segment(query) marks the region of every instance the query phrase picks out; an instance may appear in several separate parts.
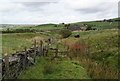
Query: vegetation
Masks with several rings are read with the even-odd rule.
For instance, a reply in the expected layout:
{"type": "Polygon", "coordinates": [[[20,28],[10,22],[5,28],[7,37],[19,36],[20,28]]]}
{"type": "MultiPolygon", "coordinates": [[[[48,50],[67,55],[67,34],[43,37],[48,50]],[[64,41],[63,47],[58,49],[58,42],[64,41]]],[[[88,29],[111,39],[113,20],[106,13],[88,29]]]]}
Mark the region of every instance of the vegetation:
{"type": "Polygon", "coordinates": [[[73,60],[75,61],[66,60],[60,61],[55,60],[57,61],[53,62],[55,61],[50,61],[49,59],[40,58],[37,62],[36,65],[38,66],[33,66],[28,68],[28,69],[19,76],[20,79],[89,79],[90,77],[89,78],[85,69],[79,65],[77,65],[78,61],[73,60]]]}
{"type": "Polygon", "coordinates": [[[78,59],[80,63],[83,67],[87,69],[87,71],[92,78],[96,79],[100,78],[98,79],[104,78],[102,79],[107,79],[111,78],[111,79],[115,78],[119,78],[117,77],[118,75],[118,71],[120,70],[118,66],[118,37],[117,30],[109,30],[109,31],[110,32],[106,32],[108,31],[104,30],[100,32],[96,31],[98,32],[89,31],[85,31],[83,35],[81,35],[80,39],[72,39],[72,37],[64,41],[70,42],[67,44],[65,45],[69,45],[71,49],[69,53],[69,56],[71,60],[74,59],[78,59]],[[86,33],[88,34],[85,34],[86,33]],[[69,44],[70,43],[70,46],[69,44]]]}
{"type": "Polygon", "coordinates": [[[69,37],[72,33],[70,30],[66,29],[62,29],[59,33],[60,33],[60,36],[61,34],[63,38],[65,38],[69,37]]]}
{"type": "Polygon", "coordinates": [[[25,32],[29,32],[40,31],[38,32],[42,31],[46,31],[55,30],[62,29],[64,27],[62,25],[52,24],[41,24],[43,25],[31,26],[19,26],[8,28],[8,27],[3,28],[3,30],[4,32],[8,30],[9,29],[9,31],[13,32],[17,32],[18,34],[18,32],[23,31],[20,33],[25,32]],[[19,30],[20,30],[21,31],[19,31],[19,30]]]}
{"type": "Polygon", "coordinates": [[[7,31],[23,29],[34,30],[45,30],[43,31],[38,31],[30,33],[8,33],[2,34],[2,48],[3,54],[7,52],[9,54],[14,52],[17,50],[21,50],[25,47],[31,47],[33,42],[31,41],[36,40],[38,40],[36,41],[47,39],[53,36],[57,37],[58,39],[50,46],[54,47],[58,46],[59,50],[66,50],[66,48],[69,48],[67,52],[68,56],[64,58],[60,57],[53,60],[50,59],[53,58],[49,55],[47,55],[51,57],[44,57],[38,58],[35,66],[28,67],[19,77],[21,79],[118,79],[118,74],[120,70],[118,64],[118,55],[119,57],[118,48],[119,38],[117,26],[118,26],[117,22],[112,22],[110,25],[110,22],[96,21],[93,21],[89,22],[85,22],[71,23],[72,25],[81,24],[88,24],[87,30],[89,30],[92,28],[90,27],[95,28],[101,29],[103,30],[96,31],[92,30],[93,31],[75,31],[71,32],[70,30],[66,29],[63,28],[63,24],[46,24],[30,27],[17,28],[13,28],[7,29],[7,31]],[[75,35],[80,35],[80,38],[74,38],[74,34],[75,35]],[[61,35],[63,39],[60,39],[59,35],[61,35]]]}
{"type": "MultiPolygon", "coordinates": [[[[93,21],[83,22],[71,23],[74,24],[81,24],[86,25],[86,24],[94,26],[92,28],[105,29],[106,29],[118,28],[118,22],[108,22],[104,21],[106,22],[99,20],[101,21],[93,21]]],[[[119,18],[110,19],[113,21],[116,20],[120,20],[119,18]]]]}
{"type": "Polygon", "coordinates": [[[91,30],[92,28],[91,24],[90,26],[89,24],[86,29],[87,30],[91,30]]]}
{"type": "Polygon", "coordinates": [[[23,50],[26,46],[28,48],[32,46],[33,42],[33,40],[37,40],[39,43],[39,40],[42,40],[49,37],[44,33],[40,34],[42,33],[14,33],[8,34],[10,33],[6,34],[2,34],[2,40],[1,38],[2,42],[2,52],[3,54],[8,53],[9,54],[14,53],[18,50],[23,50]]]}
{"type": "MultiPolygon", "coordinates": [[[[40,79],[60,79],[58,78],[67,79],[85,79],[89,78],[96,79],[116,79],[118,75],[118,71],[120,70],[118,66],[118,48],[117,50],[118,39],[117,41],[118,36],[117,31],[119,30],[103,30],[99,31],[89,31],[73,32],[71,36],[71,37],[57,41],[59,42],[59,48],[63,48],[64,46],[69,46],[69,48],[68,57],[61,60],[52,60],[54,61],[49,60],[49,58],[45,60],[43,65],[41,59],[38,59],[37,65],[29,68],[24,72],[20,75],[20,78],[27,79],[25,78],[40,79]],[[76,34],[76,33],[81,35],[80,39],[78,38],[73,38],[73,35],[76,34]],[[30,74],[34,72],[36,74],[32,75],[34,74],[30,74]],[[39,72],[38,70],[37,68],[39,68],[39,72]],[[77,67],[78,69],[74,68],[77,67]],[[83,67],[84,69],[84,70],[82,69],[83,67]],[[82,77],[85,76],[87,77],[82,77]],[[63,47],[62,46],[63,44],[63,47]],[[86,74],[83,74],[84,73],[86,74]]],[[[56,44],[58,44],[57,42],[56,44]]]]}

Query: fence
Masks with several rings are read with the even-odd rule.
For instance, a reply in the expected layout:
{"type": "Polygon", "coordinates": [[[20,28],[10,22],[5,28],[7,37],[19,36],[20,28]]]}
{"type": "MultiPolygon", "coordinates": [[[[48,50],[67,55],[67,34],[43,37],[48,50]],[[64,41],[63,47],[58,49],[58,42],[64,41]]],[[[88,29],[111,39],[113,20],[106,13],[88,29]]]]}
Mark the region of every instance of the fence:
{"type": "Polygon", "coordinates": [[[17,78],[17,76],[22,72],[20,71],[24,70],[29,66],[34,65],[34,64],[36,60],[36,56],[44,56],[44,52],[43,49],[44,51],[44,46],[42,41],[41,40],[39,46],[36,45],[36,41],[34,41],[34,47],[29,48],[31,49],[26,49],[26,47],[24,51],[18,51],[14,54],[10,55],[5,54],[5,55],[2,60],[2,79],[13,79],[17,78]]]}
{"type": "Polygon", "coordinates": [[[16,51],[16,53],[11,55],[7,55],[6,53],[2,59],[2,79],[16,79],[20,73],[28,67],[34,65],[36,61],[36,57],[44,56],[48,56],[48,51],[51,50],[56,50],[53,52],[51,52],[54,57],[54,58],[58,56],[58,53],[60,56],[60,53],[66,53],[66,51],[61,52],[57,50],[59,49],[57,48],[50,48],[48,43],[48,45],[44,45],[43,41],[40,41],[39,45],[36,45],[36,41],[34,41],[34,46],[28,49],[25,48],[23,51],[16,51]]]}

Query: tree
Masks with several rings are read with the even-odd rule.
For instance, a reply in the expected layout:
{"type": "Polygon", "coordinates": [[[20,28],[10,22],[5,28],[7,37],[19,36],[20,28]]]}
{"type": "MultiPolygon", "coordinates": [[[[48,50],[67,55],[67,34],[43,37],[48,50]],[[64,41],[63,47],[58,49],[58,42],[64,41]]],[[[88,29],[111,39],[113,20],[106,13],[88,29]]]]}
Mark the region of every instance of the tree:
{"type": "Polygon", "coordinates": [[[62,29],[59,33],[63,38],[65,38],[69,37],[72,33],[70,30],[66,29],[62,29]]]}
{"type": "Polygon", "coordinates": [[[11,31],[10,30],[10,28],[7,28],[7,32],[11,31]]]}
{"type": "Polygon", "coordinates": [[[88,25],[86,29],[87,30],[92,30],[92,25],[88,25]]]}
{"type": "Polygon", "coordinates": [[[54,27],[57,27],[57,25],[54,25],[54,27]]]}

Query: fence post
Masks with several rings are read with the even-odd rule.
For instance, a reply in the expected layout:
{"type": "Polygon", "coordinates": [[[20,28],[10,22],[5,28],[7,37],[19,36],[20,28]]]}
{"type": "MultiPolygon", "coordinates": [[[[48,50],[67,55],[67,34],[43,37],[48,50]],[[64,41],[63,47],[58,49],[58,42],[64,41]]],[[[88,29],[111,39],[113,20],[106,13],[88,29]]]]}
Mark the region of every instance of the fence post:
{"type": "Polygon", "coordinates": [[[25,50],[24,49],[25,53],[23,56],[23,71],[26,67],[26,57],[27,59],[26,51],[26,47],[24,48],[25,50]]]}
{"type": "Polygon", "coordinates": [[[48,55],[49,45],[47,45],[46,48],[46,57],[48,55]]]}
{"type": "Polygon", "coordinates": [[[67,46],[67,50],[65,51],[67,51],[66,56],[69,56],[68,52],[69,54],[69,46],[67,46]]]}
{"type": "Polygon", "coordinates": [[[36,60],[36,40],[34,40],[34,57],[33,55],[34,59],[34,64],[36,60]]]}
{"type": "Polygon", "coordinates": [[[39,55],[43,55],[43,42],[44,41],[40,40],[40,49],[39,47],[40,50],[39,55]]]}
{"type": "MultiPolygon", "coordinates": [[[[27,60],[27,48],[25,46],[25,62],[24,62],[26,66],[26,62],[28,65],[27,60]]],[[[26,67],[25,66],[25,68],[26,68],[26,67]]]]}
{"type": "Polygon", "coordinates": [[[56,49],[56,53],[55,57],[59,56],[58,55],[58,45],[57,43],[56,49]]]}
{"type": "Polygon", "coordinates": [[[5,59],[5,74],[8,74],[4,77],[8,78],[9,76],[9,57],[7,53],[5,55],[4,53],[5,59]]]}
{"type": "Polygon", "coordinates": [[[42,55],[43,57],[45,53],[45,46],[43,46],[43,50],[42,55]]]}
{"type": "Polygon", "coordinates": [[[47,56],[46,55],[47,46],[45,44],[43,51],[43,56],[47,56]]]}

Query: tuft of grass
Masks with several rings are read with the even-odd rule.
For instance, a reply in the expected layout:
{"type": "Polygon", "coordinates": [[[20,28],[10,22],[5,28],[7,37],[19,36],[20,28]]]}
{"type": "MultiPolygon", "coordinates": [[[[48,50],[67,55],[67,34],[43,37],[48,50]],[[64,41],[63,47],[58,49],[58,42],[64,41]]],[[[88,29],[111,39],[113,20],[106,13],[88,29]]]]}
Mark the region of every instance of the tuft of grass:
{"type": "Polygon", "coordinates": [[[94,61],[88,58],[80,57],[79,60],[79,64],[85,68],[86,70],[87,68],[88,75],[93,79],[118,79],[118,70],[117,70],[114,68],[112,68],[108,66],[105,64],[102,65],[97,63],[94,61]]]}

